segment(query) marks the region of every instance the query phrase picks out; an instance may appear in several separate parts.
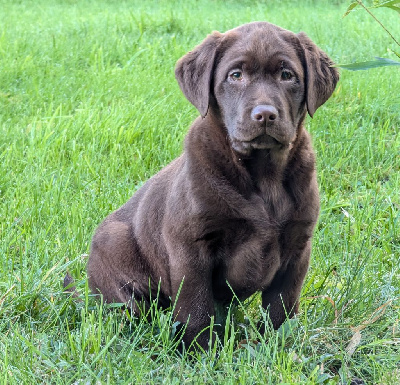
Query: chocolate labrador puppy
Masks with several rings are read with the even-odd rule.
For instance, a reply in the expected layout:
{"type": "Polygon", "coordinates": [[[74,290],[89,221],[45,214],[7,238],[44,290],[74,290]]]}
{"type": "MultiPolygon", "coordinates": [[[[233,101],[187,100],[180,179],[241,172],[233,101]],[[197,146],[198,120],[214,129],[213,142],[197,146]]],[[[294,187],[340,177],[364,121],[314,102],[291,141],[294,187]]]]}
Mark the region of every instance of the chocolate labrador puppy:
{"type": "Polygon", "coordinates": [[[267,309],[273,327],[277,328],[298,310],[299,295],[309,264],[312,234],[319,212],[319,202],[314,155],[310,138],[303,125],[307,113],[311,115],[332,95],[339,75],[331,60],[303,33],[296,34],[266,22],[253,22],[223,33],[214,32],[192,51],[178,61],[175,73],[182,92],[201,114],[193,123],[186,137],[183,154],[145,183],[127,203],[106,218],[94,234],[88,266],[89,285],[94,292],[100,292],[106,302],[124,302],[136,313],[141,307],[137,305],[158,297],[159,305],[165,307],[176,301],[175,318],[187,326],[182,340],[188,347],[195,339],[202,348],[208,347],[210,318],[215,315],[215,304],[230,304],[235,294],[241,301],[258,291],[262,291],[262,306],[267,309]]]}

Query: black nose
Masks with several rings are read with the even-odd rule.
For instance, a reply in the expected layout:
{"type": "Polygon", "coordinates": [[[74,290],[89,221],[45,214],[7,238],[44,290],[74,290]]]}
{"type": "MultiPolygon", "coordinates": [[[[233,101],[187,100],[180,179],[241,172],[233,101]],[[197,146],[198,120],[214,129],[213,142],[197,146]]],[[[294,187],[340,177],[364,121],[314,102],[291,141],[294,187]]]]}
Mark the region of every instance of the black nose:
{"type": "Polygon", "coordinates": [[[271,122],[276,120],[278,116],[278,112],[274,106],[270,105],[259,105],[254,108],[253,109],[251,113],[251,119],[258,122],[262,123],[265,122],[271,122]]]}

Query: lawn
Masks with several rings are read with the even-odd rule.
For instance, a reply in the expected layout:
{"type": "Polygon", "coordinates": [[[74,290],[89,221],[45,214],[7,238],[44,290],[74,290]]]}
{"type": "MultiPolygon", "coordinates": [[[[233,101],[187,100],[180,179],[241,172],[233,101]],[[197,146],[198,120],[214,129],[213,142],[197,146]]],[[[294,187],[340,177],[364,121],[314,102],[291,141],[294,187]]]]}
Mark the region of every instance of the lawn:
{"type": "MultiPolygon", "coordinates": [[[[400,384],[400,69],[393,67],[356,72],[344,72],[332,98],[305,123],[311,133],[318,158],[318,176],[321,195],[321,214],[314,238],[311,264],[302,293],[299,316],[264,336],[258,335],[253,326],[262,314],[257,296],[239,306],[222,325],[223,332],[215,348],[191,358],[175,352],[174,321],[170,311],[160,312],[152,309],[153,322],[131,318],[120,309],[102,305],[91,296],[87,286],[85,266],[94,229],[106,215],[126,201],[144,181],[182,152],[184,134],[198,113],[182,95],[174,78],[174,63],[213,30],[224,31],[249,21],[266,20],[296,32],[303,30],[339,64],[371,59],[375,56],[396,58],[388,51],[392,41],[368,14],[361,10],[342,18],[349,1],[256,1],[188,0],[184,1],[50,0],[1,0],[0,11],[0,384],[104,384],[183,384],[400,384]],[[62,280],[68,270],[75,278],[80,300],[63,294],[62,280]]],[[[400,38],[399,15],[389,10],[375,13],[400,38]]]]}

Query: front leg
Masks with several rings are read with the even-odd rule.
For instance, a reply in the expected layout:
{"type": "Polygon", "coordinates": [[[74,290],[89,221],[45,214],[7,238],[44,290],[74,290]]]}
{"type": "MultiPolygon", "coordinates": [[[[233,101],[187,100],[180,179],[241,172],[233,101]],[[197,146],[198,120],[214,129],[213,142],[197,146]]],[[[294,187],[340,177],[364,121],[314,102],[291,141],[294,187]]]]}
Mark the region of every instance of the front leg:
{"type": "Polygon", "coordinates": [[[201,250],[197,256],[195,250],[189,250],[181,247],[173,250],[170,259],[170,271],[172,300],[175,305],[174,314],[176,320],[182,322],[181,331],[186,323],[186,328],[182,340],[188,349],[194,340],[205,350],[208,350],[210,331],[209,329],[211,318],[215,313],[211,279],[212,277],[212,266],[210,262],[210,256],[205,255],[201,250]]]}
{"type": "Polygon", "coordinates": [[[262,305],[264,309],[268,310],[270,320],[274,329],[278,329],[287,317],[291,318],[298,312],[299,302],[299,298],[303,282],[308,269],[311,249],[311,241],[308,241],[304,249],[293,255],[285,270],[277,274],[268,288],[262,292],[262,305]]]}

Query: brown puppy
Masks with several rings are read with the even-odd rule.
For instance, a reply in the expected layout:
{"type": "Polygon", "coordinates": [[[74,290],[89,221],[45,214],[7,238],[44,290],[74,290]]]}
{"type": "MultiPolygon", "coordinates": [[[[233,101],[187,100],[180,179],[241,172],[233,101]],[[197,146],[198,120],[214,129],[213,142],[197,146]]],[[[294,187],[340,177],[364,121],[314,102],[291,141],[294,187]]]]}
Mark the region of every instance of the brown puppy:
{"type": "Polygon", "coordinates": [[[296,34],[265,22],[256,22],[241,26],[222,34],[217,32],[210,35],[198,46],[177,62],[176,77],[185,96],[201,112],[187,135],[183,154],[150,179],[127,203],[106,218],[94,235],[88,266],[89,283],[92,290],[101,292],[106,302],[126,302],[134,311],[138,311],[136,302],[145,302],[156,296],[160,285],[159,304],[164,307],[176,300],[176,319],[188,325],[183,340],[187,346],[195,339],[204,349],[208,345],[209,331],[204,331],[215,312],[214,303],[229,304],[233,297],[232,289],[239,299],[245,299],[257,291],[262,291],[262,306],[268,310],[272,324],[276,328],[297,311],[300,292],[309,263],[312,233],[318,217],[319,204],[314,155],[309,135],[302,126],[307,112],[312,115],[331,95],[338,80],[338,74],[330,59],[303,33],[296,34]]]}

